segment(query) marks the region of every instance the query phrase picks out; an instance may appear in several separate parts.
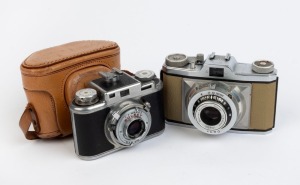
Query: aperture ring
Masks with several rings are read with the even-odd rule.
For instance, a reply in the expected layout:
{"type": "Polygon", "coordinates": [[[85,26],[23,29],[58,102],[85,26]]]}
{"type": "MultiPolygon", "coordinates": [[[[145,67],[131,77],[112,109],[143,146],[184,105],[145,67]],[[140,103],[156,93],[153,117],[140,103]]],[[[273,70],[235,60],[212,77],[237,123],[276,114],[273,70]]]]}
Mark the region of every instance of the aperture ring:
{"type": "Polygon", "coordinates": [[[150,130],[151,126],[152,119],[151,117],[150,110],[144,108],[146,107],[138,101],[134,101],[126,101],[119,104],[113,107],[106,119],[104,127],[105,127],[105,134],[107,138],[111,143],[115,145],[119,145],[123,147],[130,147],[137,144],[145,139],[150,130]],[[127,130],[129,126],[132,122],[137,120],[142,120],[144,125],[143,133],[142,133],[137,137],[133,138],[129,137],[128,130],[127,130]]]}
{"type": "Polygon", "coordinates": [[[149,113],[143,109],[139,108],[132,108],[123,113],[120,117],[117,123],[116,128],[114,131],[115,136],[120,144],[127,146],[131,146],[134,145],[139,142],[145,138],[147,134],[150,129],[151,119],[149,113]],[[144,133],[140,136],[136,138],[133,139],[128,136],[127,130],[129,126],[133,121],[137,120],[139,119],[143,120],[143,121],[145,125],[144,133]]]}
{"type": "MultiPolygon", "coordinates": [[[[231,129],[235,124],[237,119],[237,115],[238,111],[236,107],[233,99],[232,99],[224,93],[218,90],[209,90],[197,91],[188,99],[187,110],[188,117],[190,121],[196,128],[205,133],[215,135],[224,133],[231,129]],[[224,112],[224,115],[229,115],[227,119],[226,117],[226,122],[221,122],[214,127],[214,125],[212,126],[204,124],[200,119],[200,123],[195,117],[195,112],[197,109],[197,107],[201,106],[201,103],[209,103],[207,102],[211,102],[211,104],[214,104],[215,108],[224,112]]],[[[225,120],[224,118],[223,121],[225,120]]]]}
{"type": "Polygon", "coordinates": [[[205,95],[201,97],[194,103],[193,108],[193,113],[195,118],[195,111],[199,105],[200,105],[205,102],[210,101],[215,102],[221,106],[223,107],[226,112],[227,121],[225,126],[231,121],[232,115],[232,111],[230,106],[222,97],[215,95],[205,95]]]}

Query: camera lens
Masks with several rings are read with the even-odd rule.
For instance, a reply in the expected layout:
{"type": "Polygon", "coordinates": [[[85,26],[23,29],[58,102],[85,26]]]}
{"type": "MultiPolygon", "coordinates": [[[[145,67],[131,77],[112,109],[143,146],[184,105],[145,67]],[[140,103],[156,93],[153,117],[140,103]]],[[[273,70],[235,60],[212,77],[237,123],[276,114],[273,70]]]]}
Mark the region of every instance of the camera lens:
{"type": "Polygon", "coordinates": [[[150,130],[151,126],[151,121],[150,106],[147,102],[143,102],[130,100],[119,103],[121,104],[116,105],[110,113],[105,123],[106,131],[106,135],[110,141],[110,142],[118,144],[124,147],[131,147],[143,141],[147,136],[150,130]],[[147,109],[145,108],[147,105],[147,109]],[[148,107],[149,106],[149,110],[148,107]]]}
{"type": "Polygon", "coordinates": [[[200,116],[203,122],[208,125],[210,126],[214,126],[218,124],[221,120],[221,113],[216,108],[212,107],[207,107],[205,108],[201,111],[200,116]]]}
{"type": "Polygon", "coordinates": [[[207,82],[203,82],[195,83],[190,90],[186,93],[187,95],[186,99],[188,104],[187,105],[187,111],[188,117],[187,121],[190,121],[196,128],[205,133],[215,135],[224,133],[235,127],[234,126],[239,122],[242,117],[244,113],[245,107],[245,100],[241,92],[240,87],[222,82],[212,81],[207,82]]]}
{"type": "Polygon", "coordinates": [[[145,129],[145,125],[143,121],[139,119],[138,120],[134,120],[133,123],[132,121],[128,127],[127,132],[128,132],[128,136],[131,138],[136,138],[140,136],[144,131],[145,129]]]}

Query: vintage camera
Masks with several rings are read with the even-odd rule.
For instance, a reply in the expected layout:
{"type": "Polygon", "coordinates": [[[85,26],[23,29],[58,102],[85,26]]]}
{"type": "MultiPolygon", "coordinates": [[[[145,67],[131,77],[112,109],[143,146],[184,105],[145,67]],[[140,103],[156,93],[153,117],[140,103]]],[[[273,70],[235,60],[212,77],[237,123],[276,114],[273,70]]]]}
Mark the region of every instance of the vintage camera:
{"type": "Polygon", "coordinates": [[[204,60],[204,54],[198,54],[194,57],[188,57],[183,54],[172,54],[167,56],[160,75],[164,85],[164,97],[165,115],[166,123],[174,124],[184,126],[193,126],[205,133],[214,135],[224,133],[231,129],[237,131],[265,132],[270,130],[274,127],[276,108],[277,91],[278,81],[277,72],[272,62],[266,60],[256,61],[252,64],[238,63],[234,57],[229,54],[225,56],[216,55],[213,53],[204,60]]]}
{"type": "Polygon", "coordinates": [[[76,155],[85,160],[90,160],[98,158],[124,148],[133,146],[143,141],[159,135],[163,132],[165,125],[164,121],[162,91],[163,84],[155,75],[153,71],[145,70],[139,71],[134,75],[129,72],[119,70],[114,68],[112,72],[100,72],[101,78],[94,80],[89,83],[90,88],[82,89],[76,92],[75,98],[70,107],[76,155]]]}

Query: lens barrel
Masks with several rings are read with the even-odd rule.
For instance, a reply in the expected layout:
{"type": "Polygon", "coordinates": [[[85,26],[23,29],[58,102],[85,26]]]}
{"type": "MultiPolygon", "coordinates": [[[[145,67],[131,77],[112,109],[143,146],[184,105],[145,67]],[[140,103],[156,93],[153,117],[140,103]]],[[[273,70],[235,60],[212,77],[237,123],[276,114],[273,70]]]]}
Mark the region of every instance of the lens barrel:
{"type": "Polygon", "coordinates": [[[106,135],[110,141],[114,144],[120,145],[124,147],[130,147],[135,145],[144,140],[150,130],[151,126],[152,118],[151,119],[150,109],[144,104],[146,103],[135,101],[129,100],[121,103],[113,108],[110,112],[105,122],[106,131],[106,135]]]}
{"type": "Polygon", "coordinates": [[[127,132],[129,137],[134,139],[135,138],[139,137],[145,130],[145,125],[144,121],[143,121],[140,119],[136,120],[134,120],[134,121],[130,123],[127,129],[127,132]]]}
{"type": "Polygon", "coordinates": [[[187,112],[189,120],[197,129],[205,133],[215,135],[224,133],[231,129],[239,120],[242,114],[242,104],[241,100],[243,100],[242,96],[232,88],[231,88],[226,84],[222,82],[213,82],[194,84],[187,95],[187,112]]]}

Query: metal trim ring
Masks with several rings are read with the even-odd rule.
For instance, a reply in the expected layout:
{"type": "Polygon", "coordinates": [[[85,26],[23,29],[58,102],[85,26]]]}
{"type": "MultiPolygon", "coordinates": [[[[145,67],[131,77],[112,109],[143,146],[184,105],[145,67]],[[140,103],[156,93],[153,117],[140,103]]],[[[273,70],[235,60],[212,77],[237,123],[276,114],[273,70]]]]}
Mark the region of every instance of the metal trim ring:
{"type": "MultiPolygon", "coordinates": [[[[235,104],[232,99],[231,99],[225,94],[219,91],[213,90],[204,90],[206,91],[201,91],[195,94],[190,100],[187,107],[188,116],[191,122],[196,128],[205,133],[215,135],[224,133],[231,129],[236,123],[237,121],[238,113],[237,108],[235,105],[235,104]],[[231,119],[230,122],[222,127],[216,128],[212,127],[208,125],[203,127],[203,124],[207,125],[206,124],[202,122],[200,123],[195,119],[193,111],[193,107],[196,102],[200,97],[208,95],[214,95],[212,94],[217,94],[222,96],[223,99],[227,102],[231,109],[232,113],[231,119]]],[[[198,106],[200,107],[203,103],[198,106]]]]}
{"type": "Polygon", "coordinates": [[[144,139],[148,133],[148,132],[150,129],[149,123],[150,125],[151,123],[151,115],[149,120],[149,118],[146,111],[144,109],[136,108],[135,109],[131,109],[123,113],[119,119],[117,125],[116,124],[115,134],[117,139],[120,144],[127,146],[132,146],[138,143],[144,139]],[[133,139],[128,136],[127,131],[128,127],[133,121],[137,120],[139,119],[143,120],[144,124],[144,132],[138,137],[133,139]],[[138,114],[141,115],[138,117],[134,116],[138,114]]]}
{"type": "Polygon", "coordinates": [[[266,60],[259,60],[252,63],[252,70],[257,73],[263,74],[272,73],[274,70],[274,63],[270,61],[266,60]]]}
{"type": "Polygon", "coordinates": [[[210,101],[206,101],[202,103],[196,108],[196,109],[194,113],[195,120],[199,123],[199,125],[205,129],[215,130],[217,129],[224,128],[222,127],[226,126],[227,120],[227,116],[226,111],[223,106],[216,102],[210,101]],[[221,119],[219,123],[213,126],[212,126],[205,124],[201,118],[200,114],[205,107],[211,107],[215,108],[219,111],[221,115],[221,119]]]}
{"type": "Polygon", "coordinates": [[[165,61],[168,66],[175,67],[182,67],[188,64],[187,56],[184,54],[179,53],[176,53],[168,55],[165,59],[165,61]]]}
{"type": "Polygon", "coordinates": [[[106,134],[113,144],[118,144],[124,147],[130,147],[135,145],[139,143],[144,140],[150,130],[152,120],[150,112],[144,108],[144,105],[132,102],[129,103],[129,104],[123,107],[119,107],[116,111],[111,112],[109,116],[107,116],[107,119],[105,123],[106,130],[106,134]],[[137,120],[139,119],[143,120],[143,121],[145,125],[143,134],[142,134],[138,137],[133,139],[129,137],[126,130],[132,121],[137,120]]]}

